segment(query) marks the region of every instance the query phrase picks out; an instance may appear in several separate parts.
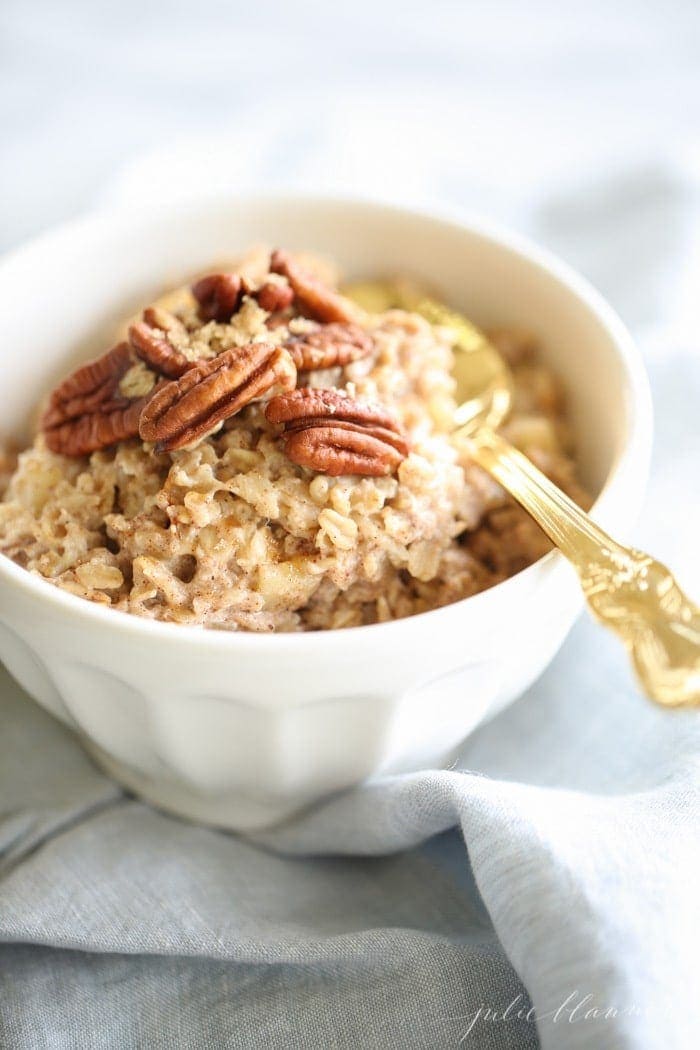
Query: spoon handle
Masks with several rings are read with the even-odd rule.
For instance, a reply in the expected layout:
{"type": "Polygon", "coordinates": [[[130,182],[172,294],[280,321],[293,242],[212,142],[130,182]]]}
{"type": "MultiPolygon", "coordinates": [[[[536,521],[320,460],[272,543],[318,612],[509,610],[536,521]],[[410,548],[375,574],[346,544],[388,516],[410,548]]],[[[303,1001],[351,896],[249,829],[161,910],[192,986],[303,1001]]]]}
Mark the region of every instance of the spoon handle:
{"type": "Polygon", "coordinates": [[[680,707],[700,704],[700,610],[684,593],[669,570],[646,553],[618,544],[522,454],[491,429],[481,428],[473,435],[465,438],[470,455],[523,506],[577,570],[588,605],[595,618],[614,631],[626,646],[643,690],[652,699],[665,706],[680,707]]]}

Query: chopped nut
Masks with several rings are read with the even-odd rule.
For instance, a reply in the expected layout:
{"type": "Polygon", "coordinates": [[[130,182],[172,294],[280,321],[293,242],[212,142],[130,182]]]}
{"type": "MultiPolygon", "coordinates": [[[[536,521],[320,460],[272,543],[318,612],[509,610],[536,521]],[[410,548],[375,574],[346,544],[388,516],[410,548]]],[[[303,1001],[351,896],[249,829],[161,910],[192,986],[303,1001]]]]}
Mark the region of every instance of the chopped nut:
{"type": "Polygon", "coordinates": [[[237,309],[244,292],[243,279],[236,273],[220,273],[207,276],[196,282],[192,287],[192,292],[199,305],[199,313],[202,320],[207,321],[228,322],[237,309]]]}
{"type": "Polygon", "coordinates": [[[254,294],[261,308],[271,314],[284,311],[290,307],[294,298],[294,292],[287,282],[269,280],[254,294]]]}

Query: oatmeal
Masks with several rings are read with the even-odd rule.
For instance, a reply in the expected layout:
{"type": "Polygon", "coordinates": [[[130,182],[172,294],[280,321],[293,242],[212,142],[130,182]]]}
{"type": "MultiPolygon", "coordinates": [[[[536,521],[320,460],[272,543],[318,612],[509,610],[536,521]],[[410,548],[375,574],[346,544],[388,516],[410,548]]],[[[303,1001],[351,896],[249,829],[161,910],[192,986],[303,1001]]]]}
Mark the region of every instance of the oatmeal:
{"type": "MultiPolygon", "coordinates": [[[[450,439],[454,401],[452,333],[400,309],[368,314],[329,285],[327,275],[306,257],[256,251],[229,272],[208,275],[149,306],[113,349],[74,372],[50,395],[34,445],[15,458],[1,457],[0,550],[28,570],[83,598],[144,617],[229,630],[290,631],[345,627],[408,616],[473,595],[519,571],[550,549],[543,532],[450,439]]],[[[503,432],[581,504],[587,499],[576,481],[561,392],[553,375],[538,360],[536,343],[529,334],[505,329],[490,335],[513,369],[516,387],[514,411],[503,432]]]]}

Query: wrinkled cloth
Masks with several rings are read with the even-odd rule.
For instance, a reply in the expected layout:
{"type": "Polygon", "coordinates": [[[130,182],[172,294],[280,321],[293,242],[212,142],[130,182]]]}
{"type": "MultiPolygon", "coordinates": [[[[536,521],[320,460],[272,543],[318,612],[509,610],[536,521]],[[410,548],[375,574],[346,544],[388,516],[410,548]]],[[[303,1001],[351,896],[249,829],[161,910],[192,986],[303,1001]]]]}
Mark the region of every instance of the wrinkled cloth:
{"type": "MultiPolygon", "coordinates": [[[[312,1050],[458,1047],[563,1050],[695,1050],[700,1023],[698,945],[700,941],[700,715],[658,710],[639,696],[619,643],[584,617],[546,673],[520,700],[470,737],[453,768],[388,778],[335,797],[277,831],[249,840],[178,821],[130,797],[93,766],[75,739],[0,672],[0,1048],[48,1048],[308,1048],[312,1050]]],[[[33,54],[44,74],[43,92],[25,92],[21,119],[6,124],[7,163],[0,174],[11,240],[92,200],[142,203],[209,185],[344,189],[464,205],[520,227],[579,266],[611,300],[640,341],[651,376],[656,416],[656,442],[649,495],[634,541],[671,564],[690,593],[700,597],[700,424],[700,305],[700,139],[688,140],[699,83],[691,40],[700,23],[692,5],[617,5],[589,4],[580,19],[562,19],[555,5],[469,4],[458,26],[454,5],[400,23],[364,0],[325,25],[348,44],[335,63],[336,85],[315,49],[308,16],[275,7],[259,32],[244,10],[216,10],[217,28],[199,54],[191,45],[203,27],[201,11],[129,33],[131,3],[120,5],[120,22],[72,0],[27,23],[32,6],[7,4],[5,46],[33,54]],[[355,61],[368,19],[395,48],[383,59],[398,75],[392,87],[355,61]],[[157,126],[170,141],[127,165],[107,189],[99,180],[128,145],[151,143],[157,126]],[[235,96],[248,54],[272,50],[267,83],[235,96]],[[151,91],[154,75],[189,84],[185,106],[151,91]],[[69,147],[73,128],[93,143],[77,170],[69,147]],[[101,79],[81,80],[85,46],[101,60],[101,79]],[[43,152],[72,159],[47,180],[43,152]],[[519,18],[535,18],[540,42],[527,44],[519,18]],[[281,76],[289,47],[299,76],[292,85],[281,76]]],[[[0,72],[5,97],[22,84],[24,64],[7,63],[0,72]]]]}
{"type": "Polygon", "coordinates": [[[0,799],[0,1045],[11,1047],[76,1046],[143,1047],[537,1047],[570,1047],[689,1047],[698,1021],[696,996],[679,997],[678,973],[689,988],[697,971],[698,731],[693,714],[664,715],[634,696],[616,646],[584,622],[546,676],[510,710],[477,732],[465,748],[460,768],[390,778],[338,797],[259,844],[175,820],[125,795],[93,766],[74,739],[5,678],[1,684],[0,799]],[[561,692],[568,675],[580,677],[590,700],[580,707],[561,692]],[[600,648],[596,662],[586,664],[580,653],[600,648]]]}

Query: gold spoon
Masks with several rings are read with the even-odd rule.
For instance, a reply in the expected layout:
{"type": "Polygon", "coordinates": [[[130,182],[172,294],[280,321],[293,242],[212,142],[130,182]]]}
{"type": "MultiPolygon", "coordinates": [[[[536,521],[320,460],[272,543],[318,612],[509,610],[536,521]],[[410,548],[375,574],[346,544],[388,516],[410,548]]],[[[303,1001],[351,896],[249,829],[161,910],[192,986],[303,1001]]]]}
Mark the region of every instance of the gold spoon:
{"type": "Polygon", "coordinates": [[[662,706],[680,707],[700,704],[700,610],[682,591],[671,572],[648,554],[619,544],[591,520],[589,516],[496,431],[511,409],[514,382],[504,359],[483,334],[464,317],[407,285],[399,282],[356,286],[345,292],[372,313],[395,306],[421,314],[432,324],[450,327],[455,332],[455,375],[461,403],[454,414],[455,438],[466,442],[471,458],[497,481],[522,505],[577,570],[588,606],[595,618],[617,634],[626,647],[644,693],[662,706]]]}

